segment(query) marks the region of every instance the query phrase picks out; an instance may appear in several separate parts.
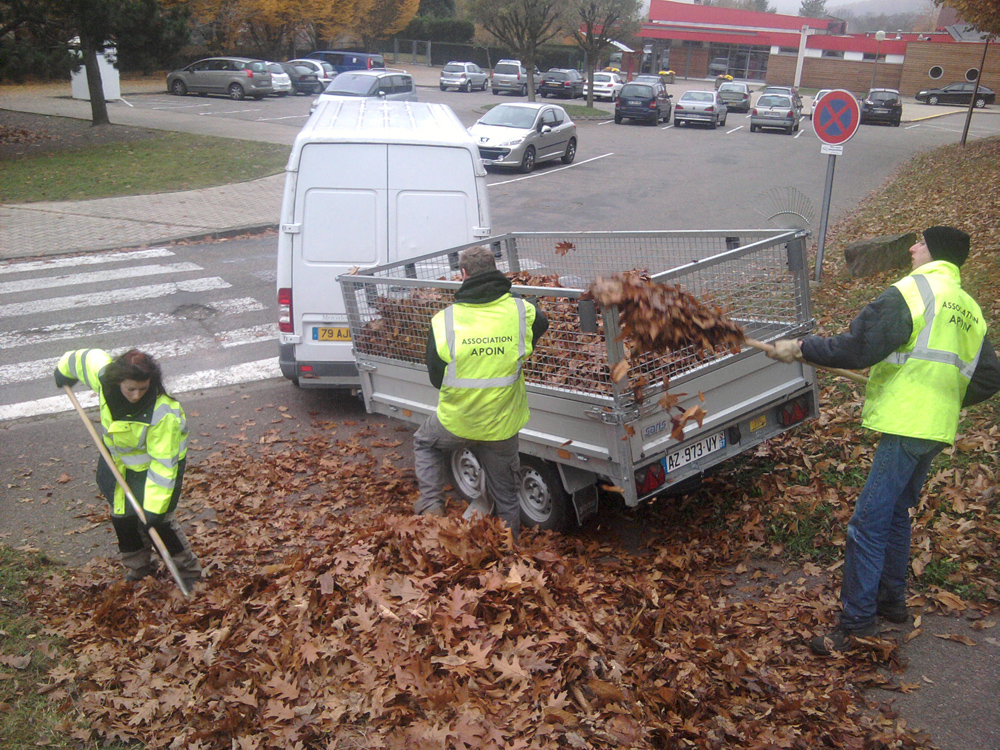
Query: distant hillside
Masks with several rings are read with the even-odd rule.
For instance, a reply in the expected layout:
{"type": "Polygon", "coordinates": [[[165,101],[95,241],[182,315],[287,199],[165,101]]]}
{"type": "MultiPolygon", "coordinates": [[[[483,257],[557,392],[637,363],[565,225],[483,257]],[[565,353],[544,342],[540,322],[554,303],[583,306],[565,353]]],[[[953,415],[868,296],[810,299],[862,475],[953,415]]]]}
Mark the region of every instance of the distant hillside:
{"type": "Polygon", "coordinates": [[[826,5],[828,12],[832,15],[837,16],[839,12],[848,11],[854,16],[873,15],[890,15],[908,13],[919,13],[930,11],[934,6],[932,0],[855,0],[851,2],[832,2],[828,1],[826,5]]]}

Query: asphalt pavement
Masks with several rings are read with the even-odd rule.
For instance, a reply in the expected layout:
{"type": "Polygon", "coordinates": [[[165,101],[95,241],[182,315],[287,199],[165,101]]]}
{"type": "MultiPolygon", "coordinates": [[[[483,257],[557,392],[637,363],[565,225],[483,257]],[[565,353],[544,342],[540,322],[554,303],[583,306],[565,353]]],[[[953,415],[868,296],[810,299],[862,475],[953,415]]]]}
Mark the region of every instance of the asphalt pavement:
{"type": "MultiPolygon", "coordinates": [[[[280,174],[256,180],[204,189],[79,201],[0,204],[0,259],[14,259],[136,247],[241,234],[277,227],[285,175],[280,174]]],[[[293,145],[297,129],[273,123],[224,118],[198,117],[166,111],[135,108],[128,101],[134,95],[166,91],[165,83],[121,80],[121,99],[108,104],[109,118],[113,124],[293,145]]],[[[0,90],[0,109],[91,120],[90,102],[71,98],[69,82],[39,86],[7,86],[0,90]]],[[[413,76],[418,87],[437,87],[440,68],[402,63],[413,76]]],[[[686,89],[710,87],[711,82],[700,79],[680,80],[668,87],[675,97],[686,89]]],[[[925,109],[911,102],[904,102],[903,118],[906,123],[928,118],[925,109]]],[[[940,117],[963,109],[955,107],[943,107],[928,117],[940,117]]]]}

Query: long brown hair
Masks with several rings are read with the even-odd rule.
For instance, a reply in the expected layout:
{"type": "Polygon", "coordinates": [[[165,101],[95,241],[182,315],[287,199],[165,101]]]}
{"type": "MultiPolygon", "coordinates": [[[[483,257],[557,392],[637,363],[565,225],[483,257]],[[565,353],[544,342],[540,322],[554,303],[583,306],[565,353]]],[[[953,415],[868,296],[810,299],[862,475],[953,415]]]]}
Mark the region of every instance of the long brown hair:
{"type": "Polygon", "coordinates": [[[111,362],[105,371],[104,380],[109,385],[120,385],[124,380],[129,379],[139,382],[150,381],[150,390],[157,394],[165,393],[160,365],[151,355],[136,349],[130,349],[111,362]]]}

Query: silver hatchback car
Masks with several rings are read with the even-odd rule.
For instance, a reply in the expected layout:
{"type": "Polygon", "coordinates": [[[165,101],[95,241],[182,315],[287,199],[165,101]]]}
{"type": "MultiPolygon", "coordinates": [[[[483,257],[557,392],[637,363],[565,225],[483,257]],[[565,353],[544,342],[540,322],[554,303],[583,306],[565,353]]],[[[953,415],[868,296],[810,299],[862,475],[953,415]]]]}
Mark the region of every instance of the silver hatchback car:
{"type": "Polygon", "coordinates": [[[226,95],[235,100],[241,100],[248,96],[259,100],[272,93],[272,78],[265,61],[246,58],[226,57],[202,59],[182,69],[171,72],[167,77],[167,88],[174,95],[183,96],[189,93],[226,95]]]}
{"type": "Polygon", "coordinates": [[[449,88],[455,88],[460,91],[469,92],[476,90],[485,91],[489,85],[489,75],[476,64],[471,62],[457,62],[453,61],[446,64],[440,73],[439,86],[442,92],[449,88]]]}
{"type": "Polygon", "coordinates": [[[759,97],[751,112],[750,125],[751,132],[763,129],[780,129],[790,135],[799,129],[801,115],[791,96],[780,94],[765,94],[759,97]]]}
{"type": "Polygon", "coordinates": [[[728,111],[725,101],[720,98],[717,91],[700,90],[691,90],[683,93],[674,106],[674,125],[679,126],[685,123],[689,124],[694,122],[710,124],[714,128],[725,125],[728,111]]]}
{"type": "Polygon", "coordinates": [[[477,142],[481,158],[485,166],[508,167],[518,168],[525,173],[532,172],[538,162],[559,159],[565,164],[573,163],[577,149],[577,131],[576,126],[562,107],[555,104],[527,103],[500,104],[493,108],[468,129],[477,142]]]}
{"type": "Polygon", "coordinates": [[[310,112],[314,111],[319,101],[356,97],[367,98],[375,98],[392,101],[417,101],[417,95],[413,77],[404,70],[388,68],[366,70],[352,70],[341,73],[335,77],[320,96],[313,102],[310,112]]]}

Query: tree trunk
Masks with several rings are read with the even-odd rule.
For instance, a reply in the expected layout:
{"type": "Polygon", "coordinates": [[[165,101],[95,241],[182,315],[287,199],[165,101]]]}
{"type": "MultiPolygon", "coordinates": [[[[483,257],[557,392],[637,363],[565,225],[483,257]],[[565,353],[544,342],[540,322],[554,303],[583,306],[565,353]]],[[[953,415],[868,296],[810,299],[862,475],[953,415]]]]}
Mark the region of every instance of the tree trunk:
{"type": "Polygon", "coordinates": [[[110,124],[97,55],[98,54],[94,46],[81,41],[81,49],[84,59],[84,66],[86,71],[92,114],[92,125],[94,126],[110,124]]]}

